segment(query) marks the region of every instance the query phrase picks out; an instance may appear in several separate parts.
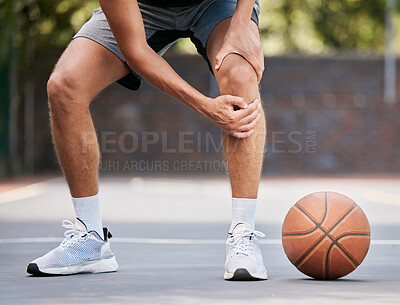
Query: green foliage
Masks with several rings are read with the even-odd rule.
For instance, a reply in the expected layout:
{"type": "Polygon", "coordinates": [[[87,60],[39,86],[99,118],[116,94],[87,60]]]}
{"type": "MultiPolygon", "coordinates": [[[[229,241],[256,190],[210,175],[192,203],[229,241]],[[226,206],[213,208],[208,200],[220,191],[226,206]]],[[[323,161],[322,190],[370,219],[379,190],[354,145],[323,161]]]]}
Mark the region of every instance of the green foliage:
{"type": "Polygon", "coordinates": [[[99,6],[98,1],[92,0],[88,1],[72,0],[64,0],[55,2],[51,0],[37,0],[38,8],[40,11],[41,16],[37,28],[37,32],[39,45],[43,46],[47,44],[58,46],[64,46],[69,42],[73,35],[83,24],[83,23],[89,19],[94,9],[99,6]]]}
{"type": "Polygon", "coordinates": [[[11,27],[16,28],[17,32],[16,43],[21,43],[25,32],[29,31],[30,34],[36,36],[36,43],[38,47],[51,46],[65,46],[69,41],[74,33],[90,16],[94,8],[99,6],[98,1],[94,0],[87,1],[71,0],[54,1],[50,0],[0,0],[0,23],[2,30],[1,35],[10,34],[11,27]]]}
{"type": "MultiPolygon", "coordinates": [[[[306,53],[320,53],[337,49],[344,49],[380,53],[384,51],[385,31],[385,14],[386,0],[306,0],[298,1],[276,0],[261,0],[262,13],[260,23],[261,32],[264,50],[268,54],[276,54],[294,51],[306,53]]],[[[396,20],[400,17],[398,9],[396,20]]],[[[400,8],[400,2],[397,7],[400,8]]]]}
{"type": "Polygon", "coordinates": [[[307,10],[313,20],[315,30],[318,32],[326,45],[336,48],[363,49],[367,48],[374,49],[382,49],[384,42],[385,0],[361,0],[341,1],[337,0],[323,1],[309,0],[304,2],[307,10]]]}

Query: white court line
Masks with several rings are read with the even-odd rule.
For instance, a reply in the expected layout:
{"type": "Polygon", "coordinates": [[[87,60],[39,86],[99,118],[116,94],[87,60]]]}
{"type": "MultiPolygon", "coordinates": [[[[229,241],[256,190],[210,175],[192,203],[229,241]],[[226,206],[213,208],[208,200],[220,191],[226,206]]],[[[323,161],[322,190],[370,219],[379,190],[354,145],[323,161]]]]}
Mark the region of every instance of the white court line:
{"type": "MultiPolygon", "coordinates": [[[[155,244],[178,245],[220,245],[225,244],[225,240],[219,239],[166,239],[144,238],[125,238],[122,237],[118,238],[113,238],[112,241],[114,243],[137,244],[155,244]]],[[[47,237],[41,237],[37,238],[20,238],[4,239],[0,239],[0,244],[9,244],[32,243],[61,242],[63,238],[47,237]]],[[[400,240],[371,240],[371,245],[392,246],[400,245],[400,240]]],[[[258,241],[262,244],[269,245],[281,245],[281,239],[265,239],[258,241]]]]}

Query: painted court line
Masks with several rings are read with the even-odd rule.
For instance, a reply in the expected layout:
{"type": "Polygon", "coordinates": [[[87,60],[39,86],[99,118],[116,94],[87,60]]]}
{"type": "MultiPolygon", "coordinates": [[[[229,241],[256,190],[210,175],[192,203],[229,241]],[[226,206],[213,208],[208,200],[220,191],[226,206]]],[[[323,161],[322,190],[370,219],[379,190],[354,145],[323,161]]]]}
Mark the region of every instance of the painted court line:
{"type": "MultiPolygon", "coordinates": [[[[113,238],[112,241],[114,243],[137,244],[154,244],[177,245],[220,245],[225,244],[225,240],[219,239],[167,239],[145,238],[125,238],[122,237],[118,238],[113,238]]],[[[35,243],[61,242],[63,238],[50,237],[40,237],[36,238],[20,238],[4,239],[0,239],[0,244],[12,244],[35,243]]],[[[371,240],[371,245],[390,246],[395,246],[400,245],[400,240],[371,240]]],[[[281,245],[281,239],[265,239],[258,241],[262,244],[269,245],[281,245]]]]}

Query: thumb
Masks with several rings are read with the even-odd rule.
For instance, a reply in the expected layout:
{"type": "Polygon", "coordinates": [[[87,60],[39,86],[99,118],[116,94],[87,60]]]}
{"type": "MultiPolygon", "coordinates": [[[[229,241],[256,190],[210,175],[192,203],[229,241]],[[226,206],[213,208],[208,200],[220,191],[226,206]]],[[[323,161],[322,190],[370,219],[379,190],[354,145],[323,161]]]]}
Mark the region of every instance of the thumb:
{"type": "Polygon", "coordinates": [[[231,105],[236,106],[237,106],[241,109],[245,109],[249,106],[248,105],[244,100],[243,98],[235,96],[230,96],[230,101],[231,105]]]}
{"type": "Polygon", "coordinates": [[[228,54],[227,52],[222,49],[218,52],[218,53],[215,58],[215,65],[214,69],[218,71],[220,68],[224,59],[228,54]]]}

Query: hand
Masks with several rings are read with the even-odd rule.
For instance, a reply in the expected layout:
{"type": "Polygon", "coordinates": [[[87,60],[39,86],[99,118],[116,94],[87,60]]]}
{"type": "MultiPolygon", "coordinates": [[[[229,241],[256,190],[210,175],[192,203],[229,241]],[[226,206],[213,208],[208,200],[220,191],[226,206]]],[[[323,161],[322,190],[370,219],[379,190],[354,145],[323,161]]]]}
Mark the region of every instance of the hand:
{"type": "Polygon", "coordinates": [[[264,58],[258,33],[254,28],[252,30],[252,21],[250,20],[247,22],[241,23],[232,21],[226,33],[222,46],[215,59],[216,61],[215,70],[219,70],[225,57],[229,54],[238,54],[248,61],[254,69],[257,75],[258,84],[260,82],[264,69],[264,58]]]}
{"type": "Polygon", "coordinates": [[[254,132],[254,128],[261,116],[260,112],[261,108],[261,103],[256,99],[249,105],[240,97],[227,95],[223,95],[210,100],[206,109],[206,117],[218,126],[226,133],[238,138],[249,138],[254,132]]]}

